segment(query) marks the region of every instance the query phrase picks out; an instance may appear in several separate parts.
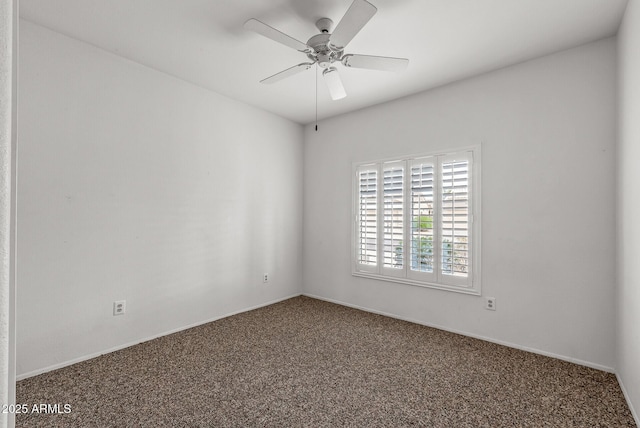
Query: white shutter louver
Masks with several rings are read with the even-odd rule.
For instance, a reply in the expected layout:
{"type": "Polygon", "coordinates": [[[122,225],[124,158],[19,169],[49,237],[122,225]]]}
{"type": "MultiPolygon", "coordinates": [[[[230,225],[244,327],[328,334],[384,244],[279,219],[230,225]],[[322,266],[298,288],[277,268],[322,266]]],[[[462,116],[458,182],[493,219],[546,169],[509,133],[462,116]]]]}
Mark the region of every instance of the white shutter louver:
{"type": "Polygon", "coordinates": [[[441,203],[442,207],[441,222],[441,274],[463,277],[468,277],[469,257],[469,222],[470,218],[469,189],[469,176],[470,164],[468,160],[442,161],[441,170],[441,203]]]}
{"type": "Polygon", "coordinates": [[[383,246],[383,267],[387,268],[400,269],[404,267],[403,245],[404,213],[403,205],[404,193],[404,167],[401,165],[387,165],[385,164],[383,168],[383,246]]]}
{"type": "Polygon", "coordinates": [[[377,196],[377,170],[362,170],[358,172],[358,210],[357,225],[358,229],[357,244],[357,264],[366,265],[376,266],[377,264],[377,196]]]}
{"type": "Polygon", "coordinates": [[[411,168],[411,198],[410,215],[411,219],[410,244],[411,263],[410,267],[412,271],[425,272],[433,272],[434,252],[434,225],[433,221],[434,215],[434,168],[433,161],[422,163],[416,163],[411,168]]]}

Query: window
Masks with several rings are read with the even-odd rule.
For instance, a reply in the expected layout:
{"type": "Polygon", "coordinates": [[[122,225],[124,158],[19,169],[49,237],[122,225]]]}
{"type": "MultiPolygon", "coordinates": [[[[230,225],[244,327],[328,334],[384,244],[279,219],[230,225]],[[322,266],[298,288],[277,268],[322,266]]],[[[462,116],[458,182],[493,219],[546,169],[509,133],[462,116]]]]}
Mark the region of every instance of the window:
{"type": "Polygon", "coordinates": [[[480,295],[480,219],[480,151],[479,146],[448,153],[416,156],[354,165],[354,204],[353,275],[480,295]]]}

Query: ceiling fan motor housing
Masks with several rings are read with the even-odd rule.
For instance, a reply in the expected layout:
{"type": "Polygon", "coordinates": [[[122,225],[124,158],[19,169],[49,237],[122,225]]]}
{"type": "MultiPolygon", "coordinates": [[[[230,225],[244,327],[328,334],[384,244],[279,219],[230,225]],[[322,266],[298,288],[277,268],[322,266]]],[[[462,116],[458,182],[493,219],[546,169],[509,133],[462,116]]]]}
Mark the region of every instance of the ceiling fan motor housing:
{"type": "MultiPolygon", "coordinates": [[[[310,60],[316,61],[321,68],[328,68],[334,61],[339,61],[343,51],[337,51],[330,48],[329,43],[331,34],[328,32],[323,32],[312,37],[308,40],[307,44],[313,51],[307,54],[310,60]]],[[[332,21],[327,18],[323,18],[317,22],[318,29],[320,26],[320,22],[324,20],[332,21]]]]}

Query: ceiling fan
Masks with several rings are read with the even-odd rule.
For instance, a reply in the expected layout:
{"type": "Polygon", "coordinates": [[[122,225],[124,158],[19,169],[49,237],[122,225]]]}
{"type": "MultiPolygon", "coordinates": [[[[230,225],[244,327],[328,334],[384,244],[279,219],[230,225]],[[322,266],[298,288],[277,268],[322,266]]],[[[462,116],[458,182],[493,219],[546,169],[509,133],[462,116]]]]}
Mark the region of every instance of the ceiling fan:
{"type": "Polygon", "coordinates": [[[333,21],[328,18],[317,19],[316,26],[321,32],[309,39],[306,44],[256,19],[250,19],[244,24],[245,28],[304,53],[311,62],[304,62],[259,81],[265,84],[271,84],[306,70],[316,64],[324,70],[323,75],[332,99],[337,100],[347,96],[339,74],[334,65],[340,63],[346,67],[388,71],[402,71],[407,67],[409,59],[400,58],[353,54],[344,54],[344,49],[359,31],[363,28],[376,12],[377,8],[365,0],[354,0],[344,16],[332,32],[333,21]]]}

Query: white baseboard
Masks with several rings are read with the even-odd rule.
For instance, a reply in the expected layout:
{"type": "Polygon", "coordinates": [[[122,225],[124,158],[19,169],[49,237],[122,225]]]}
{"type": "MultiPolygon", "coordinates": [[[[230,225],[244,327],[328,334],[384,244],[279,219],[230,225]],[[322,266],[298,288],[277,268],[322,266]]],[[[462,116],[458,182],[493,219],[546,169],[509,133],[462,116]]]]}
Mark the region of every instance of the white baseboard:
{"type": "Polygon", "coordinates": [[[626,400],[631,413],[634,419],[637,426],[638,427],[640,427],[640,418],[638,414],[635,410],[633,406],[631,401],[624,384],[618,373],[616,373],[616,377],[626,400]]]}
{"type": "Polygon", "coordinates": [[[301,293],[305,296],[353,308],[380,315],[434,328],[445,331],[466,336],[501,345],[565,361],[607,372],[612,373],[616,373],[613,368],[570,357],[565,356],[545,351],[487,337],[454,329],[439,325],[425,322],[389,313],[344,302],[307,293],[301,293]]]}
{"type": "Polygon", "coordinates": [[[161,337],[202,325],[222,319],[231,316],[274,304],[291,298],[301,296],[300,292],[291,295],[250,307],[232,312],[196,323],[174,329],[135,341],[120,345],[94,353],[76,358],[46,367],[17,375],[16,381],[22,380],[48,372],[98,357],[102,355],[120,350],[161,337]]]}
{"type": "MultiPolygon", "coordinates": [[[[58,369],[107,354],[116,351],[161,337],[205,324],[234,315],[267,306],[302,295],[348,307],[393,318],[466,336],[513,348],[546,356],[577,364],[611,373],[616,373],[613,368],[541,350],[462,331],[435,324],[425,322],[353,304],[308,293],[300,293],[291,295],[209,319],[171,330],[135,341],[124,344],[43,368],[20,374],[15,377],[17,381],[58,369]]],[[[619,379],[618,380],[629,403],[628,397],[619,379]]],[[[633,416],[637,419],[635,412],[633,416]]]]}

